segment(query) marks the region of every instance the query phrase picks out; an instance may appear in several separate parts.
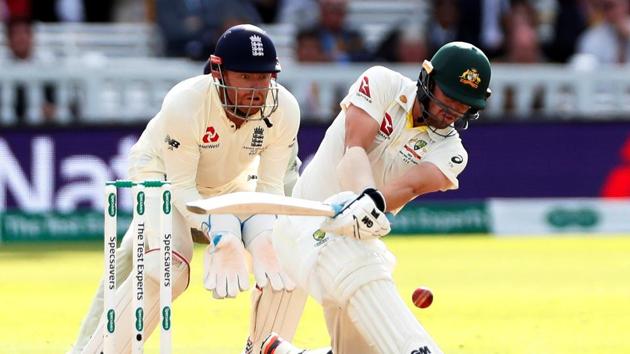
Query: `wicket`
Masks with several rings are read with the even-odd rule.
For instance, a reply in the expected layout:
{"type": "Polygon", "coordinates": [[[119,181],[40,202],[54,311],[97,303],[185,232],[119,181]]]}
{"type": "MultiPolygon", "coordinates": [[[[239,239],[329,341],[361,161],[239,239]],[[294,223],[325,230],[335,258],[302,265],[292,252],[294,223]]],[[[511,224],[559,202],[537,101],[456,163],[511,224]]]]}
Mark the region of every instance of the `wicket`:
{"type": "Polygon", "coordinates": [[[144,279],[145,231],[145,188],[159,188],[161,198],[160,213],[160,252],[161,256],[160,289],[160,354],[167,354],[171,353],[171,307],[172,299],[171,274],[172,252],[171,248],[172,236],[172,208],[170,183],[161,181],[145,181],[136,183],[128,180],[107,181],[105,189],[104,230],[104,268],[105,272],[104,295],[104,312],[105,324],[103,336],[103,353],[108,354],[115,353],[114,338],[116,327],[116,311],[115,307],[116,279],[117,218],[117,188],[131,188],[134,196],[132,225],[134,237],[133,244],[133,267],[130,276],[134,280],[132,308],[134,313],[133,324],[132,353],[142,353],[144,345],[144,279]]]}

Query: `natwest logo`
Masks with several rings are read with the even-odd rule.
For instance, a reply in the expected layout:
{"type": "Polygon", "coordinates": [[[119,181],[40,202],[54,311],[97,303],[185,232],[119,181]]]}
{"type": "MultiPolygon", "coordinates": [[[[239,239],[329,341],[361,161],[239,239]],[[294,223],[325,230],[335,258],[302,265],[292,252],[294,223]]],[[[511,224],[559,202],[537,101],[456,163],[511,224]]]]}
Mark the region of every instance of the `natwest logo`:
{"type": "MultiPolygon", "coordinates": [[[[30,212],[37,212],[54,210],[63,212],[72,211],[78,208],[90,208],[94,210],[102,210],[104,205],[103,187],[106,181],[127,177],[127,154],[138,138],[135,134],[122,135],[101,132],[79,133],[72,135],[70,139],[77,144],[68,144],[66,134],[52,132],[46,135],[27,135],[27,142],[17,134],[10,134],[0,137],[0,212],[10,208],[30,212]],[[92,144],[96,139],[104,144],[92,144]]],[[[117,201],[120,210],[132,210],[132,193],[128,188],[118,192],[117,201]]],[[[69,224],[63,223],[58,226],[67,229],[69,224]]],[[[113,207],[113,200],[108,200],[113,207]]],[[[115,213],[113,209],[108,212],[115,213]]]]}
{"type": "Polygon", "coordinates": [[[211,127],[207,127],[206,132],[202,139],[204,143],[213,143],[218,141],[219,137],[214,127],[210,126],[211,127]]]}

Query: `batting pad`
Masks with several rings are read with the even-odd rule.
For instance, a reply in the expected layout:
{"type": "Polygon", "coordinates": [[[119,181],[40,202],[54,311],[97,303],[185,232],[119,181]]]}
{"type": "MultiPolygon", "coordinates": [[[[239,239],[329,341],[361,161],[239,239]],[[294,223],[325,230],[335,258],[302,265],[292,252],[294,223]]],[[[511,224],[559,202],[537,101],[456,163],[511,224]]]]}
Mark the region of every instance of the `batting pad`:
{"type": "MultiPolygon", "coordinates": [[[[161,253],[157,250],[150,250],[145,255],[144,303],[144,342],[150,335],[160,320],[159,287],[161,253]]],[[[127,277],[116,291],[116,312],[118,316],[115,323],[115,335],[114,340],[116,353],[131,353],[133,326],[134,322],[132,304],[133,289],[135,277],[127,277]]],[[[172,297],[174,301],[187,288],[189,280],[189,264],[178,254],[173,251],[172,274],[172,297]]],[[[100,354],[103,348],[104,318],[100,318],[99,325],[81,353],[87,354],[100,354]]]]}
{"type": "Polygon", "coordinates": [[[267,286],[261,289],[257,288],[252,291],[252,304],[250,320],[250,340],[253,344],[253,353],[257,353],[264,340],[273,332],[290,341],[293,337],[305,306],[307,295],[304,291],[299,288],[290,291],[273,291],[269,283],[267,286]]]}
{"type": "Polygon", "coordinates": [[[410,353],[443,354],[436,344],[415,318],[398,294],[393,281],[389,280],[377,280],[365,285],[357,290],[349,300],[346,310],[348,315],[369,345],[375,347],[379,353],[410,353]]]}
{"type": "Polygon", "coordinates": [[[327,301],[336,303],[344,307],[349,298],[362,286],[376,280],[391,280],[392,259],[388,257],[390,253],[382,246],[382,242],[377,240],[363,241],[341,236],[331,239],[321,250],[315,268],[316,274],[324,291],[321,301],[327,301]]]}

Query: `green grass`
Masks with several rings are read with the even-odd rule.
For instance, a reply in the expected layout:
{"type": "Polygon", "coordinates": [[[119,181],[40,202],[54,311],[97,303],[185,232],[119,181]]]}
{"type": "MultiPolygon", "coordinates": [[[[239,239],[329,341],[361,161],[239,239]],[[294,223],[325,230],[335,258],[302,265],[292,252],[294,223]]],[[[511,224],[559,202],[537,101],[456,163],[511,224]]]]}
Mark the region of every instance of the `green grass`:
{"type": "MultiPolygon", "coordinates": [[[[523,238],[456,237],[387,238],[387,244],[398,258],[395,276],[399,290],[413,312],[447,354],[575,354],[630,353],[630,236],[587,237],[523,238]],[[433,306],[423,310],[414,308],[409,298],[414,288],[421,285],[430,286],[435,296],[433,306]]],[[[41,244],[0,244],[0,340],[2,353],[64,353],[73,342],[83,315],[87,309],[100,276],[102,251],[99,243],[45,243],[41,244]]],[[[174,353],[239,354],[247,334],[249,299],[248,293],[235,300],[214,300],[201,284],[201,257],[197,248],[194,261],[191,287],[176,302],[173,309],[174,353]]],[[[296,344],[312,346],[325,345],[328,340],[322,316],[317,304],[310,300],[295,339],[296,344]]],[[[146,353],[157,353],[157,336],[152,336],[147,345],[146,353]]]]}

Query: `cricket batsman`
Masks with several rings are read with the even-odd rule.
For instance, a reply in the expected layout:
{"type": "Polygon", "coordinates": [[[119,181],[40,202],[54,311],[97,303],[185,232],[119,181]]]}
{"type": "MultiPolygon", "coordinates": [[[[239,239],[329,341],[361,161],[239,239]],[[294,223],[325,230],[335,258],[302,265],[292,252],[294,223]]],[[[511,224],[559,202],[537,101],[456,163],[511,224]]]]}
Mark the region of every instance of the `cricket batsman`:
{"type": "MultiPolygon", "coordinates": [[[[297,177],[296,137],[300,121],[299,107],[293,95],[275,81],[276,76],[281,70],[273,42],[264,31],[254,25],[238,25],[229,29],[219,38],[215,52],[210,59],[210,75],[200,75],[180,82],[166,95],[159,113],[152,119],[131,151],[129,173],[131,179],[138,181],[150,179],[171,181],[174,207],[173,224],[173,261],[172,270],[173,300],[188,287],[190,271],[189,266],[193,253],[193,235],[206,238],[209,245],[204,256],[204,285],[217,298],[232,298],[250,287],[245,252],[251,253],[256,288],[252,293],[252,311],[248,348],[257,347],[274,330],[291,339],[303,309],[306,294],[294,289],[294,283],[281,269],[272,246],[270,237],[275,215],[199,215],[188,212],[185,206],[187,202],[221,194],[242,191],[257,191],[283,195],[286,182],[297,177]]],[[[149,336],[159,321],[159,214],[152,211],[159,209],[159,196],[147,189],[147,217],[145,260],[145,337],[149,336]]],[[[117,252],[120,263],[117,275],[123,280],[117,290],[116,353],[130,353],[132,330],[131,299],[133,280],[129,275],[132,261],[132,230],[128,230],[117,252]]],[[[102,284],[81,329],[72,353],[102,353],[102,322],[103,295],[102,284]]]]}
{"type": "MultiPolygon", "coordinates": [[[[329,128],[311,163],[306,167],[295,186],[292,196],[319,201],[326,200],[342,210],[335,218],[280,216],[274,230],[273,243],[281,263],[291,278],[310,293],[323,307],[334,354],[441,354],[441,350],[408,309],[398,293],[391,276],[395,259],[380,239],[390,232],[390,223],[384,213],[395,213],[416,197],[432,192],[458,189],[458,176],[469,161],[457,130],[467,127],[469,120],[477,119],[490,94],[491,67],[486,55],[475,46],[462,42],[452,42],[441,47],[431,59],[424,61],[417,82],[382,66],[372,67],[363,73],[351,87],[348,94],[341,102],[341,111],[329,128]]],[[[302,351],[275,334],[265,340],[260,351],[264,354],[326,353],[330,350],[302,351]]]]}

